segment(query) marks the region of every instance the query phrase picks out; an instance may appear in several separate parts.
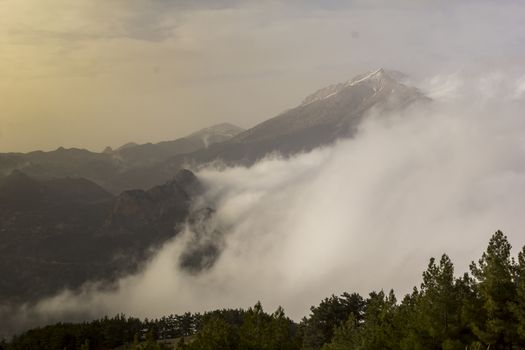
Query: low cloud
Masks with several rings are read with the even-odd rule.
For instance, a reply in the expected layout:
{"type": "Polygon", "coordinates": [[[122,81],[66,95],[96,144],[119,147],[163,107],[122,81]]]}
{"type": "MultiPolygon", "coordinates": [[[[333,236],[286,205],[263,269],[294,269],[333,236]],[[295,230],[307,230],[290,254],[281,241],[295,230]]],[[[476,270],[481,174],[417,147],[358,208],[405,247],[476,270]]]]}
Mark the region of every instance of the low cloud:
{"type": "Polygon", "coordinates": [[[100,291],[92,285],[77,293],[65,292],[22,312],[18,322],[25,322],[27,315],[42,317],[46,320],[98,317],[122,312],[139,317],[155,317],[167,314],[206,310],[224,307],[247,307],[260,299],[269,310],[281,305],[295,320],[307,314],[309,306],[332,293],[355,291],[365,294],[372,290],[394,288],[399,295],[408,292],[417,284],[429,258],[447,252],[456,264],[457,273],[467,271],[469,262],[479,258],[494,230],[503,229],[517,249],[525,243],[521,234],[525,223],[522,213],[525,203],[525,122],[523,117],[522,78],[498,75],[437,77],[419,83],[435,99],[433,103],[396,114],[370,113],[356,138],[287,159],[276,157],[266,159],[250,167],[217,168],[209,167],[199,171],[198,176],[209,189],[195,205],[196,210],[210,205],[215,210],[197,239],[189,224],[185,232],[164,246],[141,274],[122,279],[115,290],[100,291]],[[180,268],[181,256],[192,243],[205,241],[208,233],[216,238],[220,231],[220,253],[212,266],[196,274],[180,268]]]}

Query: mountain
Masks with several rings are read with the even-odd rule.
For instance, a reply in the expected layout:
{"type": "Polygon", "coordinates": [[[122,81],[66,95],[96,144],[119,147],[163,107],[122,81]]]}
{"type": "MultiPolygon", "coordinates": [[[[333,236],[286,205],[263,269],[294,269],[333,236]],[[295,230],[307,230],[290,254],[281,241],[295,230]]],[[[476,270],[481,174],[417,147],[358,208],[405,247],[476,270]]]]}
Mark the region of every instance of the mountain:
{"type": "Polygon", "coordinates": [[[139,144],[134,142],[131,142],[127,143],[123,145],[118,148],[117,147],[117,151],[121,151],[125,149],[137,146],[139,146],[139,144]]]}
{"type": "Polygon", "coordinates": [[[398,80],[400,73],[378,69],[343,83],[329,86],[319,90],[309,96],[298,106],[262,123],[231,139],[230,143],[235,151],[233,157],[221,151],[218,156],[226,160],[240,160],[251,163],[263,157],[268,153],[277,151],[285,156],[312,149],[327,144],[332,143],[338,139],[353,136],[366,115],[373,108],[380,111],[400,110],[416,102],[421,102],[429,100],[418,89],[403,84],[398,80]]]}
{"type": "Polygon", "coordinates": [[[223,123],[200,130],[185,137],[171,141],[167,141],[154,144],[150,143],[138,145],[129,143],[121,147],[116,151],[112,153],[114,157],[125,164],[129,167],[136,167],[149,165],[164,161],[169,158],[180,154],[190,153],[217,143],[227,141],[245,130],[229,123],[223,123]]]}
{"type": "Polygon", "coordinates": [[[353,135],[366,113],[373,107],[381,110],[400,109],[414,102],[428,99],[418,90],[400,83],[396,78],[399,74],[380,69],[357,77],[344,83],[329,86],[319,90],[304,99],[300,105],[260,124],[233,138],[230,143],[251,144],[260,143],[286,154],[311,149],[327,142],[332,142],[339,138],[353,135]]]}
{"type": "Polygon", "coordinates": [[[1,214],[9,213],[30,208],[43,207],[49,210],[54,207],[61,204],[72,205],[79,203],[94,203],[104,201],[112,198],[112,195],[96,184],[85,179],[79,178],[75,178],[53,179],[45,181],[38,181],[30,177],[18,170],[14,170],[11,174],[0,181],[0,206],[1,214]]]}
{"type": "Polygon", "coordinates": [[[71,177],[83,177],[91,180],[99,184],[103,185],[107,179],[115,177],[124,166],[107,153],[96,153],[81,149],[74,148],[68,149],[61,147],[53,151],[48,152],[38,151],[27,153],[8,153],[0,154],[0,174],[7,175],[17,169],[33,177],[44,179],[71,177]]]}
{"type": "Polygon", "coordinates": [[[403,83],[406,77],[401,73],[380,68],[344,82],[323,88],[306,97],[301,104],[246,130],[230,124],[219,124],[172,141],[142,144],[128,143],[115,150],[107,148],[101,153],[95,153],[84,150],[60,148],[51,152],[12,153],[0,154],[0,176],[5,175],[16,168],[31,176],[43,179],[58,177],[83,177],[95,182],[115,194],[135,188],[146,189],[165,182],[177,171],[187,165],[199,165],[219,160],[229,164],[250,165],[272,152],[287,156],[332,143],[340,138],[351,137],[356,133],[360,124],[370,111],[400,110],[415,103],[424,103],[430,100],[416,88],[403,83]]]}
{"type": "Polygon", "coordinates": [[[191,203],[203,190],[203,186],[191,171],[182,168],[187,164],[201,165],[218,159],[230,164],[252,164],[269,153],[276,152],[286,156],[332,143],[340,138],[353,137],[370,111],[401,110],[416,103],[431,101],[415,88],[403,84],[403,74],[380,69],[356,77],[346,82],[326,87],[306,97],[301,104],[245,131],[230,124],[220,124],[197,132],[180,139],[156,144],[127,144],[117,150],[107,149],[102,154],[84,150],[60,148],[52,152],[41,152],[0,154],[0,229],[0,300],[12,302],[33,301],[56,293],[64,288],[77,288],[87,281],[104,281],[110,283],[120,276],[137,271],[151,255],[152,251],[179,233],[184,224],[190,225],[195,236],[181,256],[180,266],[193,274],[211,267],[221,252],[221,232],[208,232],[207,222],[215,211],[204,204],[197,211],[191,203]],[[212,243],[207,237],[218,237],[212,243]]]}
{"type": "MultiPolygon", "coordinates": [[[[140,168],[163,162],[171,157],[187,153],[191,153],[219,142],[223,142],[240,133],[244,130],[231,124],[224,123],[203,129],[180,139],[153,144],[149,143],[140,145],[133,143],[126,144],[114,151],[108,147],[102,153],[98,153],[76,148],[66,149],[62,147],[50,152],[37,151],[28,153],[8,153],[0,154],[0,176],[6,176],[12,171],[18,169],[33,177],[43,179],[70,177],[82,177],[95,182],[113,193],[118,193],[124,190],[136,187],[124,187],[119,184],[123,174],[135,168],[140,168]]],[[[147,187],[137,186],[141,188],[147,187]]]]}
{"type": "Polygon", "coordinates": [[[57,179],[42,181],[31,178],[19,171],[14,171],[0,183],[0,273],[3,277],[0,281],[0,300],[6,301],[13,298],[24,300],[54,292],[60,287],[77,285],[88,278],[93,264],[82,265],[82,261],[89,261],[92,255],[97,257],[97,249],[86,244],[87,238],[99,225],[103,224],[105,213],[110,209],[113,196],[97,185],[85,179],[57,179]]]}
{"type": "Polygon", "coordinates": [[[214,144],[224,142],[229,140],[245,131],[244,129],[228,123],[222,123],[206,128],[200,130],[188,136],[188,138],[199,139],[203,142],[205,148],[214,144]]]}
{"type": "Polygon", "coordinates": [[[403,83],[405,76],[398,72],[379,69],[356,77],[346,82],[329,86],[319,90],[304,99],[301,104],[259,124],[227,140],[193,152],[175,156],[163,162],[150,166],[133,168],[116,178],[118,184],[113,185],[125,188],[145,188],[164,181],[175,171],[188,164],[197,165],[220,160],[228,164],[250,165],[270,153],[278,153],[285,156],[311,150],[317,147],[330,144],[341,138],[354,136],[359,126],[370,111],[384,111],[401,110],[416,103],[425,103],[431,100],[416,88],[403,83]]]}
{"type": "Polygon", "coordinates": [[[80,178],[70,178],[46,180],[34,179],[19,171],[15,171],[0,182],[0,275],[0,299],[4,302],[19,302],[35,300],[56,293],[64,288],[77,288],[87,281],[114,281],[117,277],[136,271],[150,255],[152,250],[176,235],[188,216],[192,198],[203,190],[193,173],[182,169],[167,183],[154,187],[147,191],[139,190],[127,191],[115,197],[91,181],[80,178]]]}
{"type": "Polygon", "coordinates": [[[202,191],[201,186],[194,174],[190,170],[182,169],[177,173],[173,179],[162,185],[155,186],[147,191],[139,190],[131,190],[121,193],[116,199],[105,224],[98,233],[104,235],[139,235],[148,230],[150,237],[155,235],[164,240],[173,236],[173,229],[176,223],[184,222],[187,216],[191,199],[202,191]]]}

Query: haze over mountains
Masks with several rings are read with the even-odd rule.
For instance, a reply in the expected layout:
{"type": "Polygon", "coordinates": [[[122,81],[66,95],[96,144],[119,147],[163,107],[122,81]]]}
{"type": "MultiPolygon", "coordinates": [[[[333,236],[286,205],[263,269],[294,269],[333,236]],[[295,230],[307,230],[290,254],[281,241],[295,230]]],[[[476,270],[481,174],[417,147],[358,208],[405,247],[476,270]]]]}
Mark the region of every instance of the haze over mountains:
{"type": "MultiPolygon", "coordinates": [[[[249,165],[274,152],[287,156],[332,143],[339,139],[355,135],[363,119],[373,111],[401,110],[415,103],[423,103],[431,101],[417,89],[400,83],[401,74],[378,69],[345,82],[322,89],[307,97],[302,104],[245,131],[230,124],[221,124],[199,131],[181,139],[155,144],[128,144],[116,150],[107,149],[102,153],[95,153],[84,150],[60,148],[52,152],[33,152],[25,154],[1,154],[0,169],[5,176],[0,183],[0,265],[3,276],[0,294],[4,300],[25,301],[51,295],[65,288],[77,288],[87,281],[112,281],[118,276],[136,271],[151,253],[150,248],[159,246],[177,234],[188,218],[192,205],[192,200],[203,187],[191,172],[181,169],[186,165],[197,165],[217,161],[232,165],[249,165]]],[[[189,271],[197,272],[210,266],[219,252],[216,244],[198,245],[196,241],[194,249],[190,246],[181,263],[189,271]]],[[[213,215],[213,208],[202,207],[189,221],[197,230],[204,229],[199,223],[213,215]]]]}
{"type": "Polygon", "coordinates": [[[181,154],[190,153],[200,149],[205,148],[217,143],[224,142],[241,133],[244,129],[228,123],[222,123],[198,131],[191,134],[186,137],[171,141],[167,141],[154,144],[150,143],[140,145],[132,143],[125,144],[114,151],[106,149],[105,153],[111,154],[114,159],[122,162],[125,166],[129,168],[145,166],[161,162],[174,156],[181,154]]]}
{"type": "Polygon", "coordinates": [[[187,336],[183,348],[216,350],[224,339],[226,348],[307,350],[389,348],[525,348],[525,293],[525,214],[525,44],[525,1],[458,1],[185,1],[0,0],[0,343],[0,350],[159,348],[166,339],[187,336]],[[248,312],[217,311],[202,317],[207,311],[242,308],[248,312]],[[498,244],[486,244],[495,231],[498,244]],[[284,314],[294,322],[283,323],[284,314]]]}
{"type": "Polygon", "coordinates": [[[307,97],[303,103],[247,130],[228,124],[221,124],[201,130],[181,139],[153,144],[136,145],[132,143],[124,145],[115,151],[108,149],[101,153],[95,153],[84,150],[60,148],[51,152],[33,152],[25,154],[8,153],[0,155],[0,174],[6,175],[14,169],[18,169],[31,176],[44,179],[69,176],[83,177],[95,182],[116,195],[124,190],[139,188],[146,189],[169,180],[178,169],[219,160],[227,164],[252,164],[271,152],[277,152],[285,156],[307,151],[319,146],[332,143],[337,139],[354,135],[365,114],[375,108],[385,110],[403,108],[415,102],[424,102],[430,100],[417,89],[402,83],[404,76],[398,72],[379,69],[356,77],[346,82],[324,88],[307,97]]]}
{"type": "MultiPolygon", "coordinates": [[[[0,175],[8,175],[12,170],[17,169],[35,178],[46,179],[66,177],[82,177],[97,183],[116,195],[124,189],[139,188],[146,188],[142,186],[135,186],[123,188],[121,181],[131,169],[143,167],[161,162],[179,154],[190,153],[209,146],[219,142],[223,142],[240,133],[243,129],[227,123],[223,123],[206,128],[179,139],[157,143],[138,144],[130,143],[126,144],[114,151],[108,148],[101,153],[97,153],[82,149],[65,149],[61,147],[54,151],[48,152],[36,151],[24,154],[20,153],[8,153],[0,154],[0,175]]],[[[164,178],[165,182],[172,176],[164,178]]]]}
{"type": "MultiPolygon", "coordinates": [[[[101,153],[63,149],[51,154],[36,152],[48,162],[28,163],[3,177],[0,186],[0,241],[2,274],[1,297],[10,304],[0,308],[7,324],[2,328],[10,333],[34,325],[66,320],[82,320],[120,312],[152,318],[170,312],[200,311],[220,307],[252,304],[256,297],[273,308],[283,304],[294,318],[302,317],[307,307],[324,295],[343,290],[362,291],[413,284],[427,258],[446,251],[459,260],[458,271],[463,271],[479,253],[494,228],[517,233],[522,225],[523,192],[522,99],[521,81],[511,76],[506,83],[489,90],[485,75],[450,86],[450,79],[432,79],[424,90],[432,99],[408,84],[402,74],[376,69],[348,81],[321,89],[306,98],[300,105],[241,133],[236,127],[225,126],[234,133],[218,132],[222,142],[205,142],[201,132],[197,150],[150,162],[151,146],[130,145],[101,153]],[[137,156],[111,178],[124,192],[103,183],[75,176],[63,177],[50,174],[73,164],[79,169],[91,169],[78,154],[111,158],[138,147],[144,158],[137,156]],[[40,170],[39,176],[26,170],[40,170]]],[[[105,174],[94,167],[91,175],[105,174]]]]}
{"type": "MultiPolygon", "coordinates": [[[[101,154],[78,149],[59,149],[55,151],[0,155],[0,168],[5,175],[0,179],[0,272],[4,276],[0,284],[0,298],[10,306],[28,302],[32,304],[66,290],[77,291],[90,284],[96,290],[111,290],[121,278],[138,273],[155,258],[159,249],[184,233],[191,232],[191,237],[185,240],[173,268],[176,273],[198,276],[214,267],[226,247],[225,238],[232,226],[224,223],[224,204],[209,194],[221,189],[203,173],[204,179],[198,178],[185,167],[196,170],[209,164],[232,167],[252,166],[269,155],[278,154],[284,159],[358,136],[363,125],[395,115],[409,118],[411,110],[432,105],[432,100],[418,89],[405,83],[405,76],[397,72],[378,69],[358,76],[345,82],[323,88],[306,97],[300,105],[290,109],[247,130],[228,124],[220,124],[201,130],[181,139],[153,144],[126,144],[116,150],[106,149],[101,154]],[[219,210],[222,219],[215,219],[219,210]]],[[[26,327],[24,322],[13,324],[10,332],[26,327]]],[[[13,313],[12,309],[6,308],[5,315],[13,313]]]]}
{"type": "Polygon", "coordinates": [[[320,146],[330,144],[338,139],[354,135],[364,116],[375,108],[379,110],[399,110],[415,102],[424,103],[430,100],[416,88],[400,83],[400,73],[378,69],[341,84],[332,92],[319,99],[320,94],[328,88],[331,92],[332,87],[325,88],[306,98],[307,102],[284,112],[245,131],[225,142],[217,143],[211,147],[200,149],[194,152],[178,155],[149,167],[135,168],[128,172],[123,180],[129,187],[146,187],[163,180],[176,170],[187,165],[203,164],[219,160],[228,165],[236,164],[249,165],[273,152],[286,156],[308,151],[320,146]]]}

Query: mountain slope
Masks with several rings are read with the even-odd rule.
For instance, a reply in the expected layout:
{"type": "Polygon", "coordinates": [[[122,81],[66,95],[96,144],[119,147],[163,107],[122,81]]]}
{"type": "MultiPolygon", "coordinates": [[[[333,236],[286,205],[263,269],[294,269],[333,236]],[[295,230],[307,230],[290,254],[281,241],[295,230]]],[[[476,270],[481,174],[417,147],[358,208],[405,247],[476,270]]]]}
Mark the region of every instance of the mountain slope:
{"type": "MultiPolygon", "coordinates": [[[[295,138],[300,139],[302,134],[309,136],[316,133],[310,129],[316,129],[333,141],[340,137],[350,136],[355,133],[365,113],[373,107],[380,109],[400,109],[414,102],[427,99],[415,88],[404,85],[393,77],[399,74],[387,72],[382,68],[364,75],[358,76],[348,82],[329,86],[320,90],[309,96],[298,106],[260,124],[252,128],[232,139],[231,143],[254,143],[285,138],[295,138]]],[[[300,140],[297,144],[302,144],[304,148],[308,149],[317,145],[318,141],[309,138],[300,140]]],[[[288,152],[285,148],[283,154],[288,152]]]]}
{"type": "Polygon", "coordinates": [[[52,152],[34,152],[26,154],[0,154],[0,174],[6,174],[15,169],[19,169],[32,176],[40,178],[67,177],[84,177],[100,185],[114,193],[136,188],[145,189],[164,182],[184,166],[204,163],[221,160],[229,164],[252,164],[266,155],[275,152],[287,156],[331,143],[340,138],[353,136],[367,113],[373,110],[400,110],[414,103],[429,101],[417,88],[403,84],[403,74],[396,72],[379,69],[356,77],[346,82],[329,86],[319,90],[309,96],[298,106],[284,112],[245,131],[230,124],[220,124],[200,131],[179,139],[155,144],[127,144],[114,151],[109,149],[102,153],[95,153],[84,150],[61,148],[52,152]]]}
{"type": "Polygon", "coordinates": [[[138,190],[125,192],[115,198],[99,186],[88,180],[76,178],[45,180],[34,179],[17,170],[0,182],[0,275],[0,298],[3,302],[32,301],[58,292],[64,288],[76,288],[88,281],[111,281],[119,276],[136,271],[149,257],[152,248],[158,247],[178,233],[177,227],[183,224],[188,214],[192,198],[200,192],[200,185],[193,173],[182,169],[173,179],[163,185],[157,186],[147,191],[138,190]]]}
{"type": "MultiPolygon", "coordinates": [[[[196,151],[219,142],[223,142],[240,133],[244,130],[231,124],[224,123],[200,130],[185,137],[170,141],[162,142],[155,144],[150,143],[141,145],[129,143],[114,151],[108,148],[101,153],[91,152],[87,150],[74,148],[68,149],[61,147],[56,150],[48,152],[38,151],[27,153],[8,153],[0,154],[0,177],[9,175],[13,170],[20,170],[33,177],[43,179],[71,177],[82,177],[95,182],[113,193],[118,193],[126,189],[136,188],[135,186],[129,187],[121,186],[119,182],[122,174],[135,168],[150,166],[164,161],[175,156],[196,151]]],[[[173,173],[168,177],[164,178],[162,182],[157,182],[151,185],[162,183],[173,175],[173,173]]],[[[137,186],[141,188],[151,187],[147,187],[137,186]]]]}
{"type": "Polygon", "coordinates": [[[180,154],[190,153],[217,143],[227,141],[245,130],[231,124],[223,123],[200,130],[185,137],[171,141],[167,141],[154,144],[150,143],[140,145],[126,144],[113,153],[113,156],[124,163],[129,167],[145,166],[160,162],[180,154]]]}
{"type": "Polygon", "coordinates": [[[118,184],[126,188],[145,188],[164,181],[172,175],[176,170],[188,165],[196,165],[220,160],[230,164],[250,165],[268,154],[275,152],[287,156],[332,143],[338,139],[353,136],[368,112],[375,110],[379,111],[400,110],[415,103],[424,103],[431,100],[417,89],[402,83],[403,73],[379,69],[356,77],[344,83],[333,85],[322,89],[307,97],[300,105],[243,132],[225,142],[218,143],[191,153],[175,156],[164,162],[148,167],[137,167],[118,177],[118,184]]]}

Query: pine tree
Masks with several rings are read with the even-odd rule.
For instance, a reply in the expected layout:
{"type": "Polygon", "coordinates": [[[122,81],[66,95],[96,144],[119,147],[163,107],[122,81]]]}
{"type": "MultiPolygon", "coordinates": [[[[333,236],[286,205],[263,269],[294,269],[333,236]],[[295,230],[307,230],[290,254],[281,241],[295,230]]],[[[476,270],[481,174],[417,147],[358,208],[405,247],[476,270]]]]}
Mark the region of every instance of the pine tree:
{"type": "Polygon", "coordinates": [[[395,321],[396,327],[399,331],[400,347],[402,349],[418,350],[421,349],[421,339],[420,341],[421,334],[419,328],[420,327],[418,309],[418,305],[421,295],[418,289],[414,286],[412,293],[405,296],[397,309],[395,316],[395,321]]]}
{"type": "Polygon", "coordinates": [[[360,342],[360,337],[359,331],[360,323],[356,319],[353,312],[343,326],[337,327],[334,331],[334,335],[330,343],[325,344],[322,348],[322,350],[339,350],[358,349],[360,342]]]}
{"type": "Polygon", "coordinates": [[[176,350],[184,350],[188,349],[188,348],[185,342],[185,338],[183,337],[181,337],[176,346],[176,350]]]}
{"type": "Polygon", "coordinates": [[[396,299],[393,290],[387,295],[382,291],[378,292],[372,292],[367,300],[363,327],[360,333],[360,346],[356,349],[369,350],[384,350],[388,349],[393,350],[400,348],[400,339],[396,325],[395,316],[397,310],[396,299]]]}
{"type": "Polygon", "coordinates": [[[265,348],[265,340],[268,336],[268,328],[270,320],[268,315],[264,313],[263,308],[260,302],[257,302],[254,307],[249,309],[245,314],[244,321],[239,331],[239,348],[247,350],[256,350],[265,348]]]}
{"type": "Polygon", "coordinates": [[[435,264],[435,259],[431,258],[427,269],[423,274],[423,283],[421,284],[420,295],[417,302],[418,317],[415,328],[417,335],[419,347],[429,349],[441,349],[445,347],[449,349],[461,349],[465,347],[458,339],[458,335],[462,331],[461,316],[461,296],[458,289],[454,275],[454,267],[449,257],[445,253],[441,258],[439,264],[435,264]]]}
{"type": "Polygon", "coordinates": [[[192,343],[187,345],[187,348],[193,350],[226,350],[237,349],[238,340],[234,335],[233,329],[229,324],[219,317],[214,316],[206,320],[201,331],[197,334],[197,338],[192,343]]]}
{"type": "Polygon", "coordinates": [[[516,329],[519,344],[523,347],[525,347],[525,245],[521,251],[518,255],[518,262],[516,272],[516,298],[511,307],[512,311],[518,322],[517,325],[517,331],[516,329]]]}
{"type": "Polygon", "coordinates": [[[325,344],[331,341],[336,328],[342,326],[348,319],[352,312],[354,315],[354,321],[357,325],[363,321],[363,311],[365,307],[365,303],[363,299],[360,295],[355,293],[351,294],[346,293],[339,297],[333,295],[329,298],[325,298],[317,307],[312,306],[310,317],[303,319],[302,323],[303,339],[303,349],[320,349],[325,344]]]}
{"type": "Polygon", "coordinates": [[[90,349],[89,340],[86,339],[82,345],[81,344],[80,350],[88,350],[90,349]]]}
{"type": "Polygon", "coordinates": [[[486,250],[476,265],[473,261],[470,267],[472,275],[477,281],[476,288],[482,303],[482,312],[480,319],[473,321],[472,328],[474,333],[485,345],[490,345],[492,349],[506,349],[515,344],[517,339],[516,328],[517,321],[511,309],[511,303],[516,297],[515,275],[516,267],[511,255],[511,246],[506,237],[501,231],[497,231],[492,237],[486,250]]]}
{"type": "Polygon", "coordinates": [[[157,342],[156,339],[155,334],[151,329],[146,335],[146,342],[144,348],[144,350],[160,350],[160,346],[157,342]]]}

